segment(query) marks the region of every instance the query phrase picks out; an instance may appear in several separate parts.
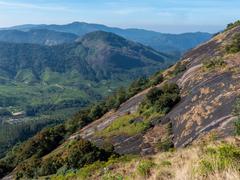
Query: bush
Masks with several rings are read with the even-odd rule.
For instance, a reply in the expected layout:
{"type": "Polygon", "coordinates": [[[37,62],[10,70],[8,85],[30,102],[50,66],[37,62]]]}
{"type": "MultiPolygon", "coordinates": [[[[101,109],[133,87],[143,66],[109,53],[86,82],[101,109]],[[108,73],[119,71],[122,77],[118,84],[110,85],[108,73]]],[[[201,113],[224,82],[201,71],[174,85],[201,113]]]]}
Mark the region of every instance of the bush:
{"type": "Polygon", "coordinates": [[[147,86],[149,82],[149,79],[148,79],[144,77],[141,78],[137,79],[139,80],[136,80],[129,86],[128,91],[129,96],[132,96],[145,89],[147,86]]]}
{"type": "Polygon", "coordinates": [[[229,144],[222,144],[219,146],[213,147],[209,147],[205,150],[202,158],[200,161],[200,166],[199,170],[201,174],[206,176],[214,172],[221,172],[229,168],[236,168],[237,171],[239,171],[240,163],[240,151],[239,147],[229,144]]]}
{"type": "Polygon", "coordinates": [[[233,23],[228,24],[226,30],[229,30],[236,27],[240,25],[240,20],[237,21],[233,23]]]}
{"type": "Polygon", "coordinates": [[[174,145],[171,139],[169,138],[166,139],[157,143],[157,146],[158,150],[165,152],[169,151],[170,149],[174,148],[174,145]]]}
{"type": "Polygon", "coordinates": [[[177,85],[178,84],[170,84],[166,83],[160,88],[154,88],[150,90],[147,94],[144,102],[140,105],[140,109],[139,110],[140,114],[149,114],[148,112],[150,111],[150,114],[159,113],[162,114],[168,113],[180,100],[180,90],[177,85]]]}
{"type": "Polygon", "coordinates": [[[151,170],[155,165],[152,161],[148,160],[144,160],[142,161],[141,161],[137,168],[137,173],[138,171],[139,175],[146,178],[150,176],[150,172],[151,170]]]}
{"type": "Polygon", "coordinates": [[[235,134],[238,136],[240,136],[240,118],[238,118],[235,122],[234,126],[235,124],[235,134]]]}
{"type": "Polygon", "coordinates": [[[98,160],[103,161],[107,160],[110,157],[111,153],[111,152],[109,153],[103,150],[101,150],[94,146],[89,142],[84,140],[80,140],[78,141],[74,141],[71,145],[67,151],[68,155],[67,156],[67,164],[69,168],[80,168],[84,166],[84,165],[91,164],[96,161],[98,160]]]}
{"type": "Polygon", "coordinates": [[[172,73],[173,73],[174,76],[176,76],[181,73],[185,71],[186,69],[186,65],[180,62],[177,62],[175,67],[172,73]]]}
{"type": "Polygon", "coordinates": [[[222,67],[226,64],[223,58],[221,57],[216,57],[214,58],[208,59],[204,61],[203,62],[203,67],[210,70],[220,67],[222,67]]]}
{"type": "Polygon", "coordinates": [[[32,178],[30,179],[37,177],[38,169],[38,168],[40,165],[40,160],[35,157],[32,158],[28,160],[29,161],[23,163],[17,167],[16,179],[29,178],[27,179],[32,178]]]}
{"type": "Polygon", "coordinates": [[[157,72],[155,75],[150,78],[150,83],[149,81],[150,85],[151,86],[155,86],[163,82],[164,78],[161,72],[157,72]]]}
{"type": "Polygon", "coordinates": [[[233,107],[233,115],[236,116],[237,116],[237,121],[236,119],[234,126],[235,124],[235,133],[238,137],[240,134],[240,98],[237,98],[235,103],[233,107]]]}
{"type": "Polygon", "coordinates": [[[236,33],[238,34],[235,34],[233,38],[231,43],[230,44],[225,47],[227,48],[225,48],[227,53],[236,53],[240,51],[240,33],[236,33]]]}

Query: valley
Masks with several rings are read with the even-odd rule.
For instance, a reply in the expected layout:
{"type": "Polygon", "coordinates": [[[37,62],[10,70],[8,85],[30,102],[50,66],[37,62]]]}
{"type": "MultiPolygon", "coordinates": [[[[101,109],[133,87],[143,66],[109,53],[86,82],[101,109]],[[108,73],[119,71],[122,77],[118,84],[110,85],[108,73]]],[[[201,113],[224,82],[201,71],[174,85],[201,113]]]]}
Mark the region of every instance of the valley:
{"type": "Polygon", "coordinates": [[[6,144],[10,147],[20,140],[24,140],[45,127],[54,125],[62,122],[82,108],[113,93],[119,87],[125,87],[134,79],[143,76],[148,76],[158,70],[166,67],[175,61],[174,57],[156,51],[151,48],[127,40],[114,34],[100,31],[88,34],[83,37],[81,41],[73,43],[53,46],[46,46],[35,44],[24,44],[0,42],[0,98],[1,116],[0,137],[1,146],[0,157],[6,150],[6,144]],[[19,112],[23,112],[24,116],[20,118],[11,117],[11,115],[19,112]]]}
{"type": "MultiPolygon", "coordinates": [[[[64,59],[64,66],[53,58],[48,68],[52,71],[64,73],[68,73],[67,69],[73,69],[82,77],[91,82],[115,82],[120,79],[126,83],[125,88],[120,88],[110,95],[97,102],[93,99],[93,105],[83,108],[70,118],[62,123],[44,129],[23,143],[17,145],[0,160],[0,177],[20,179],[48,178],[53,179],[153,179],[239,179],[240,175],[239,171],[240,153],[239,143],[240,127],[240,88],[239,84],[240,78],[240,25],[238,21],[227,26],[225,30],[217,34],[210,40],[187,52],[182,58],[173,65],[169,66],[174,60],[170,56],[139,44],[134,43],[113,34],[99,31],[86,35],[79,44],[73,44],[69,47],[64,47],[73,51],[82,58],[81,64],[85,71],[74,68],[80,66],[74,58],[64,59]],[[95,51],[84,57],[80,56],[93,47],[95,51]],[[131,81],[131,77],[135,80],[131,83],[125,82],[126,76],[131,81]],[[123,48],[123,43],[129,49],[123,48]],[[134,63],[124,63],[133,60],[134,63]],[[140,77],[144,72],[145,77],[140,77]],[[54,67],[50,66],[53,61],[54,67]],[[74,65],[68,62],[75,62],[74,65]]],[[[38,82],[45,73],[38,65],[31,67],[34,73],[36,68],[44,74],[34,74],[38,82]]],[[[64,88],[65,83],[55,82],[56,88],[64,88]]],[[[60,45],[52,48],[61,48],[63,55],[69,54],[60,45]]]]}

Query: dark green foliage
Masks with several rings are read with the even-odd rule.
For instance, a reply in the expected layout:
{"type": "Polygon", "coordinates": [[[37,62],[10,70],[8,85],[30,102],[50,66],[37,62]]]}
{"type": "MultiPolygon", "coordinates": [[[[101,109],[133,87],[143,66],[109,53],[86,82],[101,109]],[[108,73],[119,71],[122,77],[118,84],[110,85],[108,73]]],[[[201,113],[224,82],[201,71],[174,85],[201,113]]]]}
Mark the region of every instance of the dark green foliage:
{"type": "MultiPolygon", "coordinates": [[[[10,167],[6,170],[11,170],[15,167],[20,163],[30,158],[31,159],[39,158],[47,154],[60,145],[60,144],[64,138],[66,131],[65,127],[62,125],[58,125],[58,126],[51,128],[46,129],[39,133],[31,139],[20,145],[15,146],[7,155],[5,158],[0,161],[0,164],[7,165],[10,167]]],[[[23,162],[22,166],[26,166],[24,164],[23,162]]],[[[31,164],[32,166],[32,163],[28,163],[31,164]]]]}
{"type": "Polygon", "coordinates": [[[104,103],[101,103],[97,104],[92,107],[89,115],[91,119],[97,119],[101,117],[102,115],[106,113],[106,108],[104,107],[104,103]]]}
{"type": "MultiPolygon", "coordinates": [[[[142,78],[132,83],[128,89],[121,88],[112,95],[105,100],[96,104],[91,107],[83,109],[74,115],[72,118],[61,125],[45,129],[32,138],[22,144],[15,147],[9,152],[5,158],[0,161],[5,172],[6,171],[11,171],[13,168],[18,167],[19,171],[18,177],[25,176],[22,169],[25,169],[27,173],[27,176],[35,176],[37,172],[37,174],[46,175],[54,173],[60,168],[67,165],[67,168],[71,168],[80,167],[86,163],[90,163],[98,159],[103,160],[107,157],[113,152],[109,151],[109,152],[98,150],[87,142],[88,147],[87,149],[79,143],[74,143],[69,146],[66,157],[70,157],[68,158],[61,159],[59,154],[49,157],[43,161],[41,161],[41,165],[40,169],[34,167],[39,167],[39,164],[33,165],[35,170],[29,169],[29,164],[36,162],[33,158],[40,159],[50,152],[51,152],[63,142],[67,138],[75,132],[93,121],[99,118],[107,112],[114,108],[117,108],[122,103],[137,93],[151,86],[151,80],[162,75],[158,72],[156,75],[151,77],[150,79],[142,78]],[[21,163],[26,161],[25,166],[21,163]],[[5,168],[6,164],[10,167],[5,168]]],[[[166,85],[162,88],[162,92],[176,93],[177,91],[175,85],[166,85]]]]}
{"type": "Polygon", "coordinates": [[[174,148],[174,145],[171,139],[169,138],[166,139],[161,141],[157,143],[157,146],[158,150],[165,152],[170,150],[170,149],[174,148]]]}
{"type": "Polygon", "coordinates": [[[240,26],[240,20],[237,21],[233,23],[228,24],[226,30],[229,30],[234,28],[238,26],[240,26]]]}
{"type": "Polygon", "coordinates": [[[141,78],[140,78],[134,81],[133,82],[129,87],[128,91],[130,96],[132,96],[143,90],[148,87],[149,79],[148,79],[144,77],[143,77],[141,78]]]}
{"type": "Polygon", "coordinates": [[[18,168],[16,175],[16,179],[28,178],[32,178],[37,177],[37,173],[36,169],[40,166],[41,162],[40,160],[34,157],[33,157],[27,161],[26,162],[21,164],[18,168]]]}
{"type": "Polygon", "coordinates": [[[13,168],[9,167],[9,165],[2,161],[0,161],[0,178],[4,177],[7,173],[11,171],[11,170],[13,168]]]}
{"type": "Polygon", "coordinates": [[[240,136],[240,117],[238,117],[238,118],[235,122],[235,134],[238,136],[240,136]]]}
{"type": "Polygon", "coordinates": [[[161,71],[156,73],[154,73],[156,74],[151,77],[150,78],[150,82],[149,82],[151,86],[155,86],[163,82],[164,80],[163,76],[161,71]]]}
{"type": "MultiPolygon", "coordinates": [[[[70,44],[65,44],[54,46],[44,46],[33,44],[28,44],[0,43],[0,107],[4,108],[0,113],[5,116],[12,112],[25,111],[26,117],[20,119],[20,121],[32,120],[31,122],[37,126],[34,130],[25,130],[24,126],[15,124],[10,130],[17,128],[15,133],[9,132],[5,141],[1,141],[6,133],[6,129],[0,128],[0,153],[3,152],[14,144],[30,137],[35,133],[42,129],[43,125],[50,125],[49,119],[55,119],[52,114],[62,111],[64,115],[70,109],[86,107],[89,103],[100,100],[114,92],[114,96],[110,98],[108,102],[95,106],[91,113],[90,118],[94,119],[98,118],[105,113],[108,108],[117,108],[130,97],[145,88],[145,79],[143,78],[138,81],[129,90],[120,89],[116,92],[116,88],[128,85],[132,80],[141,76],[149,75],[164,67],[166,62],[170,57],[137,43],[131,42],[121,37],[111,33],[101,32],[96,32],[85,35],[79,42],[70,44]],[[35,120],[40,122],[34,122],[35,120]]],[[[65,120],[77,111],[73,111],[59,120],[65,120]]]]}
{"type": "Polygon", "coordinates": [[[76,141],[71,144],[68,150],[67,163],[68,167],[73,168],[80,168],[87,164],[90,164],[98,160],[101,161],[106,161],[108,158],[110,154],[104,151],[105,150],[100,150],[89,142],[82,140],[78,140],[80,141],[76,141]]]}
{"type": "Polygon", "coordinates": [[[233,115],[237,116],[237,119],[234,124],[235,126],[235,134],[238,136],[240,136],[240,99],[239,96],[236,100],[236,101],[233,108],[233,115]]]}
{"type": "Polygon", "coordinates": [[[73,71],[73,70],[77,72],[84,78],[90,80],[116,79],[118,75],[132,79],[140,75],[140,73],[148,75],[160,68],[164,67],[165,60],[169,59],[169,57],[152,49],[136,43],[127,40],[111,33],[101,32],[93,32],[83,37],[81,41],[77,43],[54,46],[49,47],[37,45],[29,44],[0,43],[1,71],[3,71],[7,77],[13,78],[18,77],[17,75],[27,76],[29,78],[19,78],[22,79],[35,79],[32,83],[43,79],[43,73],[47,70],[59,73],[65,73],[73,71]],[[147,54],[156,57],[154,59],[146,55],[147,54]],[[136,69],[140,68],[141,72],[136,70],[136,69]],[[105,45],[110,47],[106,49],[105,45]],[[132,76],[124,76],[128,74],[132,76]]]}
{"type": "Polygon", "coordinates": [[[16,175],[17,178],[33,178],[41,176],[45,176],[53,174],[56,174],[59,169],[64,168],[67,170],[73,169],[77,169],[81,168],[86,165],[94,163],[96,161],[107,161],[108,159],[112,154],[112,152],[108,152],[98,148],[91,144],[90,142],[81,139],[79,140],[75,140],[71,142],[70,143],[68,148],[61,152],[59,152],[48,157],[43,159],[38,159],[40,158],[33,157],[29,159],[24,163],[21,163],[16,169],[17,172],[16,175]]]}
{"type": "MultiPolygon", "coordinates": [[[[65,122],[64,124],[49,128],[45,129],[36,135],[32,138],[20,145],[13,148],[13,150],[9,152],[5,158],[0,161],[4,166],[9,165],[9,168],[4,170],[10,171],[17,166],[20,170],[18,176],[21,177],[24,170],[30,173],[27,173],[26,177],[32,177],[32,172],[37,173],[38,170],[32,170],[27,163],[32,164],[27,159],[35,158],[40,159],[45,155],[49,153],[61,144],[66,138],[77,130],[81,128],[100,117],[107,111],[109,111],[112,107],[105,106],[105,103],[100,103],[95,105],[91,108],[87,108],[80,111],[71,119],[65,122]],[[24,165],[20,163],[24,161],[28,161],[24,165]]],[[[56,172],[63,164],[59,159],[58,157],[53,157],[46,161],[42,162],[44,166],[43,165],[39,171],[44,175],[48,175],[48,173],[56,172]],[[55,164],[56,161],[59,164],[55,164]]],[[[86,156],[82,159],[77,159],[76,154],[73,154],[80,147],[81,143],[70,147],[69,151],[74,155],[69,154],[70,160],[64,160],[65,164],[69,161],[69,163],[75,160],[79,161],[83,161],[83,165],[85,163],[89,163],[96,160],[92,157],[97,154],[85,154],[89,149],[85,151],[84,146],[82,150],[86,156]]],[[[105,158],[105,155],[100,151],[101,156],[102,160],[105,158]]],[[[109,152],[106,152],[106,157],[109,152]]],[[[90,143],[86,144],[90,146],[90,143]]],[[[97,150],[93,148],[92,150],[97,150]]],[[[35,166],[38,167],[38,165],[35,166]]]]}
{"type": "Polygon", "coordinates": [[[149,104],[154,104],[157,98],[163,94],[163,91],[162,90],[157,88],[154,88],[150,90],[146,96],[146,98],[149,104]]]}
{"type": "Polygon", "coordinates": [[[0,109],[0,116],[11,116],[12,114],[9,110],[2,108],[4,109],[0,109]]]}
{"type": "Polygon", "coordinates": [[[126,88],[119,88],[116,92],[114,96],[113,97],[115,100],[115,104],[114,102],[113,108],[117,109],[119,106],[129,98],[128,93],[125,89],[126,88]]]}
{"type": "Polygon", "coordinates": [[[51,119],[32,120],[18,123],[11,124],[7,123],[2,123],[0,127],[0,156],[1,158],[4,154],[5,150],[6,150],[16,143],[19,142],[23,141],[30,137],[34,135],[38,132],[45,127],[50,126],[51,126],[61,123],[59,122],[63,122],[61,120],[53,119],[49,118],[51,119]]]}
{"type": "Polygon", "coordinates": [[[180,91],[177,85],[178,84],[170,84],[166,83],[160,88],[152,88],[146,96],[146,100],[141,104],[141,107],[140,112],[143,113],[147,110],[145,109],[152,109],[156,112],[161,113],[168,113],[180,100],[180,95],[179,97],[180,91]]]}
{"type": "Polygon", "coordinates": [[[208,70],[214,70],[215,68],[224,67],[225,63],[226,64],[223,58],[221,57],[215,57],[213,58],[204,60],[203,63],[203,67],[207,69],[208,70]]]}
{"type": "Polygon", "coordinates": [[[185,71],[186,69],[186,65],[184,63],[178,62],[177,63],[172,73],[173,73],[174,76],[176,76],[181,73],[185,71]]]}
{"type": "Polygon", "coordinates": [[[225,48],[227,53],[238,53],[240,50],[240,33],[236,33],[238,34],[235,34],[230,44],[225,47],[227,48],[225,48]]]}
{"type": "Polygon", "coordinates": [[[233,115],[238,116],[240,116],[240,97],[238,97],[238,99],[237,97],[233,107],[233,115]]]}

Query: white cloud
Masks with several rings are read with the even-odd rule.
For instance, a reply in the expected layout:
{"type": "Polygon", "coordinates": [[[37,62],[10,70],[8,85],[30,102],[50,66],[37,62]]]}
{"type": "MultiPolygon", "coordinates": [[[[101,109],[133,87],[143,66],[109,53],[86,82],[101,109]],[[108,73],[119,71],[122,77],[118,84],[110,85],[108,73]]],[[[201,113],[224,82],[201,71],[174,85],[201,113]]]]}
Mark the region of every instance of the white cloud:
{"type": "Polygon", "coordinates": [[[30,3],[18,3],[14,2],[0,1],[0,9],[1,7],[6,8],[19,8],[32,9],[45,10],[52,11],[50,10],[59,11],[69,11],[71,10],[65,7],[53,5],[49,4],[50,5],[38,5],[30,3]]]}

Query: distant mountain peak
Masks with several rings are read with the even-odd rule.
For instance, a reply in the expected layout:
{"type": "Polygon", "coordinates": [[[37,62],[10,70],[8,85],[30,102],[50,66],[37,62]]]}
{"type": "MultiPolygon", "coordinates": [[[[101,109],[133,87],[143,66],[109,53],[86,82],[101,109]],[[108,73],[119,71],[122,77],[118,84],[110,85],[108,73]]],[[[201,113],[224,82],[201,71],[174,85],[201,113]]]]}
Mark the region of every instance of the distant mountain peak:
{"type": "Polygon", "coordinates": [[[99,40],[111,43],[115,43],[118,42],[118,43],[122,42],[126,42],[128,41],[124,38],[113,33],[104,31],[93,31],[95,32],[91,32],[87,34],[82,37],[82,41],[92,41],[99,40]]]}
{"type": "MultiPolygon", "coordinates": [[[[32,29],[46,29],[54,31],[74,34],[81,37],[89,33],[96,31],[103,31],[113,33],[123,37],[126,39],[146,45],[151,47],[161,52],[167,53],[175,56],[179,57],[188,50],[195,47],[200,44],[210,39],[213,35],[206,33],[193,33],[175,34],[171,34],[163,33],[147,30],[134,28],[128,29],[123,29],[114,27],[110,27],[100,24],[96,24],[76,21],[69,24],[59,25],[55,24],[47,25],[25,25],[17,26],[7,29],[15,29],[27,32],[32,29]]],[[[101,36],[104,37],[103,33],[101,36]]],[[[78,39],[77,37],[74,41],[78,39]]]]}

